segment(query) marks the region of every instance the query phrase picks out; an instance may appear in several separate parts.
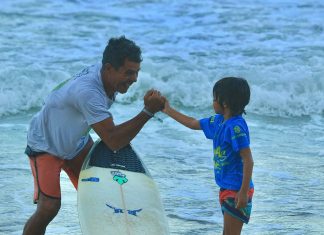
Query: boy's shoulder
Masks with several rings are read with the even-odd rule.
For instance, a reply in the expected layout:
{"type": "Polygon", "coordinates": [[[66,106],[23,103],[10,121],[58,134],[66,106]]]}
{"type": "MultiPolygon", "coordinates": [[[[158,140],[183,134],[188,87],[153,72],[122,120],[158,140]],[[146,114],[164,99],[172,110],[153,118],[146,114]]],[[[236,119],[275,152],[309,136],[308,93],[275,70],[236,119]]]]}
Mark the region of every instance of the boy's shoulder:
{"type": "Polygon", "coordinates": [[[214,115],[209,118],[209,122],[210,124],[214,124],[218,123],[223,122],[223,118],[224,119],[222,115],[218,114],[216,114],[214,115]]]}
{"type": "Polygon", "coordinates": [[[247,129],[247,124],[244,118],[240,115],[236,116],[235,116],[231,118],[231,119],[227,121],[227,125],[226,125],[228,129],[233,129],[237,128],[236,129],[240,127],[240,128],[247,129]]]}
{"type": "Polygon", "coordinates": [[[246,122],[244,118],[240,115],[232,118],[231,119],[227,126],[228,129],[231,130],[231,133],[238,134],[242,132],[248,133],[248,127],[246,122]]]}
{"type": "Polygon", "coordinates": [[[242,123],[246,124],[246,122],[244,118],[240,115],[236,115],[238,116],[233,116],[229,121],[228,123],[232,125],[233,124],[238,124],[242,123]]]}

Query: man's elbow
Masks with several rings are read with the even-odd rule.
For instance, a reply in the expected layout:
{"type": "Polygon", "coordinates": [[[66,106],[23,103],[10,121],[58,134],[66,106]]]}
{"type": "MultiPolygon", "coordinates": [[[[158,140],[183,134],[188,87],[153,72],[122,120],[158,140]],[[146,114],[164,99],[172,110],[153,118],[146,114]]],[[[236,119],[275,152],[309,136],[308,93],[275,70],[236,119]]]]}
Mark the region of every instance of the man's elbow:
{"type": "Polygon", "coordinates": [[[107,147],[113,151],[117,151],[127,145],[125,144],[121,141],[116,138],[115,139],[112,135],[111,137],[104,137],[106,138],[102,139],[103,141],[107,146],[107,147]]]}

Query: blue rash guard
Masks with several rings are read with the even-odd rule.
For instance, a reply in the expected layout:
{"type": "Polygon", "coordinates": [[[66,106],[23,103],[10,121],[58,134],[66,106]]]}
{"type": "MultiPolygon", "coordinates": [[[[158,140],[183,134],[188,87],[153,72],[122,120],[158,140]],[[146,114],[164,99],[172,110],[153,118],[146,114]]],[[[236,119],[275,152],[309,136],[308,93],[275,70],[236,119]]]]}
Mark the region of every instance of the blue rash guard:
{"type": "MultiPolygon", "coordinates": [[[[250,143],[249,132],[247,124],[241,115],[234,116],[224,122],[224,117],[218,114],[208,118],[200,119],[200,125],[206,137],[213,140],[213,144],[214,158],[213,156],[215,178],[217,185],[221,188],[231,190],[240,190],[243,177],[243,163],[239,154],[239,150],[249,147],[250,143]]],[[[254,187],[251,179],[250,188],[254,187]]]]}

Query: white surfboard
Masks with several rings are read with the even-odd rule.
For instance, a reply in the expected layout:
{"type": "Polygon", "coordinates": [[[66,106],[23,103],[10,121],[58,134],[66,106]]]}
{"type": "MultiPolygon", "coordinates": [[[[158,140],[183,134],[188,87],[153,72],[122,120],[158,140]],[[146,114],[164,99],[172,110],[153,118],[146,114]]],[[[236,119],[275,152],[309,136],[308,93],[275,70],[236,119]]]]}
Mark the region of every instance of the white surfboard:
{"type": "Polygon", "coordinates": [[[169,234],[169,230],[167,221],[164,210],[157,187],[145,166],[130,145],[116,152],[111,151],[102,141],[97,141],[92,148],[84,162],[80,173],[78,187],[78,211],[81,228],[83,235],[164,235],[169,234]]]}

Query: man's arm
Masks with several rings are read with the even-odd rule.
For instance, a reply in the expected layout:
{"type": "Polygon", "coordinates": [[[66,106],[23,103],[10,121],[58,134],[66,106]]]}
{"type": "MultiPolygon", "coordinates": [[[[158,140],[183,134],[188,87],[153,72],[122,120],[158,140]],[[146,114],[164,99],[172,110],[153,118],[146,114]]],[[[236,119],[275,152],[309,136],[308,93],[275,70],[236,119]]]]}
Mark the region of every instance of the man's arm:
{"type": "MultiPolygon", "coordinates": [[[[119,125],[115,125],[111,117],[99,122],[92,125],[93,129],[108,147],[113,150],[117,150],[129,144],[132,139],[136,136],[143,127],[147,121],[152,117],[143,111],[142,111],[133,118],[119,125]]],[[[145,108],[150,112],[154,114],[155,113],[162,110],[164,106],[164,100],[161,96],[159,92],[155,91],[148,91],[144,98],[145,108]]]]}
{"type": "Polygon", "coordinates": [[[140,112],[139,114],[130,120],[116,126],[113,121],[113,118],[108,118],[100,122],[93,124],[92,127],[93,129],[108,147],[113,150],[117,150],[129,144],[132,139],[137,135],[144,125],[150,118],[146,113],[140,112]]]}

